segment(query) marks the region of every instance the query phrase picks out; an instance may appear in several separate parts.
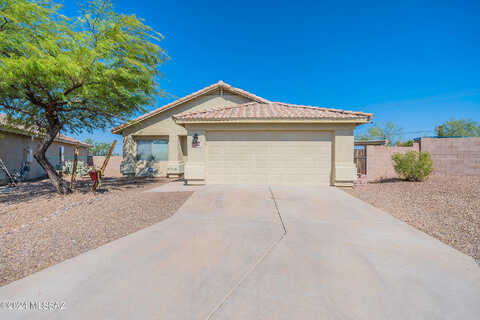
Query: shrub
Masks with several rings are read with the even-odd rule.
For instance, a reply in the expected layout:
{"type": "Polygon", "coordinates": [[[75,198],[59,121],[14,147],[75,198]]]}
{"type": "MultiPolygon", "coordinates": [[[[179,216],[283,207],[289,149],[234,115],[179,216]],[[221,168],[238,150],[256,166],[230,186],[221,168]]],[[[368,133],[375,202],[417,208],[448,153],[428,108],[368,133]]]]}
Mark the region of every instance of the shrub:
{"type": "Polygon", "coordinates": [[[431,156],[428,152],[420,152],[410,151],[404,154],[398,153],[393,154],[392,159],[394,163],[394,167],[396,172],[402,177],[409,181],[422,181],[430,175],[433,170],[433,164],[431,156]]]}
{"type": "MultiPolygon", "coordinates": [[[[88,175],[89,168],[87,167],[83,161],[78,161],[77,166],[77,175],[79,176],[83,176],[88,175]]],[[[64,175],[71,175],[71,174],[73,170],[73,161],[66,161],[62,167],[61,170],[64,175]]]]}

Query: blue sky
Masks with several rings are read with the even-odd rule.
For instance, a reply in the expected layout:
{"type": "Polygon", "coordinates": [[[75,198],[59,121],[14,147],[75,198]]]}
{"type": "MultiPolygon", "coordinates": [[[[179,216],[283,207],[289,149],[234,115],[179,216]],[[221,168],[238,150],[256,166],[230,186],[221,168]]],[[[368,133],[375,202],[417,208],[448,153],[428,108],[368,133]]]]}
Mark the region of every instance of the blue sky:
{"type": "MultiPolygon", "coordinates": [[[[114,4],[117,12],[136,15],[166,37],[160,44],[172,59],[160,68],[166,75],[159,82],[160,87],[173,96],[181,97],[220,80],[273,101],[341,108],[375,113],[374,121],[380,123],[391,121],[404,129],[405,138],[432,135],[434,126],[452,117],[480,119],[480,1],[394,1],[390,2],[342,1],[184,1],[116,0],[114,4]]],[[[101,131],[93,134],[95,140],[108,142],[120,137],[101,131]]],[[[71,15],[77,12],[75,1],[64,1],[64,12],[71,15]]],[[[174,98],[159,98],[156,105],[148,107],[149,111],[170,102],[174,98]]],[[[92,135],[83,133],[79,138],[84,139],[92,135]]]]}

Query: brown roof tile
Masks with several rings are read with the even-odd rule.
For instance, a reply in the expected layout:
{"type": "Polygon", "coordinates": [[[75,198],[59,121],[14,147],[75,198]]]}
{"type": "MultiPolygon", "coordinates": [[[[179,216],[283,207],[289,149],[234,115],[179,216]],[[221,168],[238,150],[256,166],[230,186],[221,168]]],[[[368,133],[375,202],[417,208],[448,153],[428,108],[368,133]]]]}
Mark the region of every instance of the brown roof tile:
{"type": "Polygon", "coordinates": [[[174,116],[175,120],[185,121],[208,120],[259,120],[263,119],[272,120],[278,119],[279,120],[285,119],[298,120],[308,119],[315,120],[350,120],[369,121],[373,116],[373,114],[360,112],[348,111],[337,109],[309,106],[298,105],[276,102],[262,103],[252,102],[250,103],[240,104],[218,108],[214,108],[196,112],[190,112],[179,114],[174,116]]]}

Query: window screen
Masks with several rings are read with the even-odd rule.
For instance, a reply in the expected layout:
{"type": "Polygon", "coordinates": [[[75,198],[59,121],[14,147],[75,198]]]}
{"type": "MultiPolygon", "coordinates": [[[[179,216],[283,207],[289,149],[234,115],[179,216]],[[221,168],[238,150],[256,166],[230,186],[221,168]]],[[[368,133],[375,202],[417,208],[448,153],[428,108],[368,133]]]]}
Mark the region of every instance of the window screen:
{"type": "Polygon", "coordinates": [[[150,140],[137,140],[137,160],[156,161],[168,161],[168,141],[159,139],[152,139],[150,140]]]}

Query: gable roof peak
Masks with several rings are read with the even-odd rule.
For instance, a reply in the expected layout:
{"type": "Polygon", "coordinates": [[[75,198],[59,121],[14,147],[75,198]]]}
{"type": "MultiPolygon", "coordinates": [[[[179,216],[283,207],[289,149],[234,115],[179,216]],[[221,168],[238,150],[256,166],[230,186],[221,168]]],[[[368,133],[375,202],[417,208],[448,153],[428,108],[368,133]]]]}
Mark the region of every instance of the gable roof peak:
{"type": "Polygon", "coordinates": [[[259,103],[268,103],[269,101],[252,93],[246,91],[232,86],[220,80],[216,83],[210,85],[193,93],[176,100],[152,111],[123,124],[122,124],[111,130],[111,132],[116,134],[120,134],[122,130],[154,116],[160,113],[170,109],[176,106],[213,91],[219,88],[224,88],[238,95],[243,96],[249,99],[259,103]]]}

